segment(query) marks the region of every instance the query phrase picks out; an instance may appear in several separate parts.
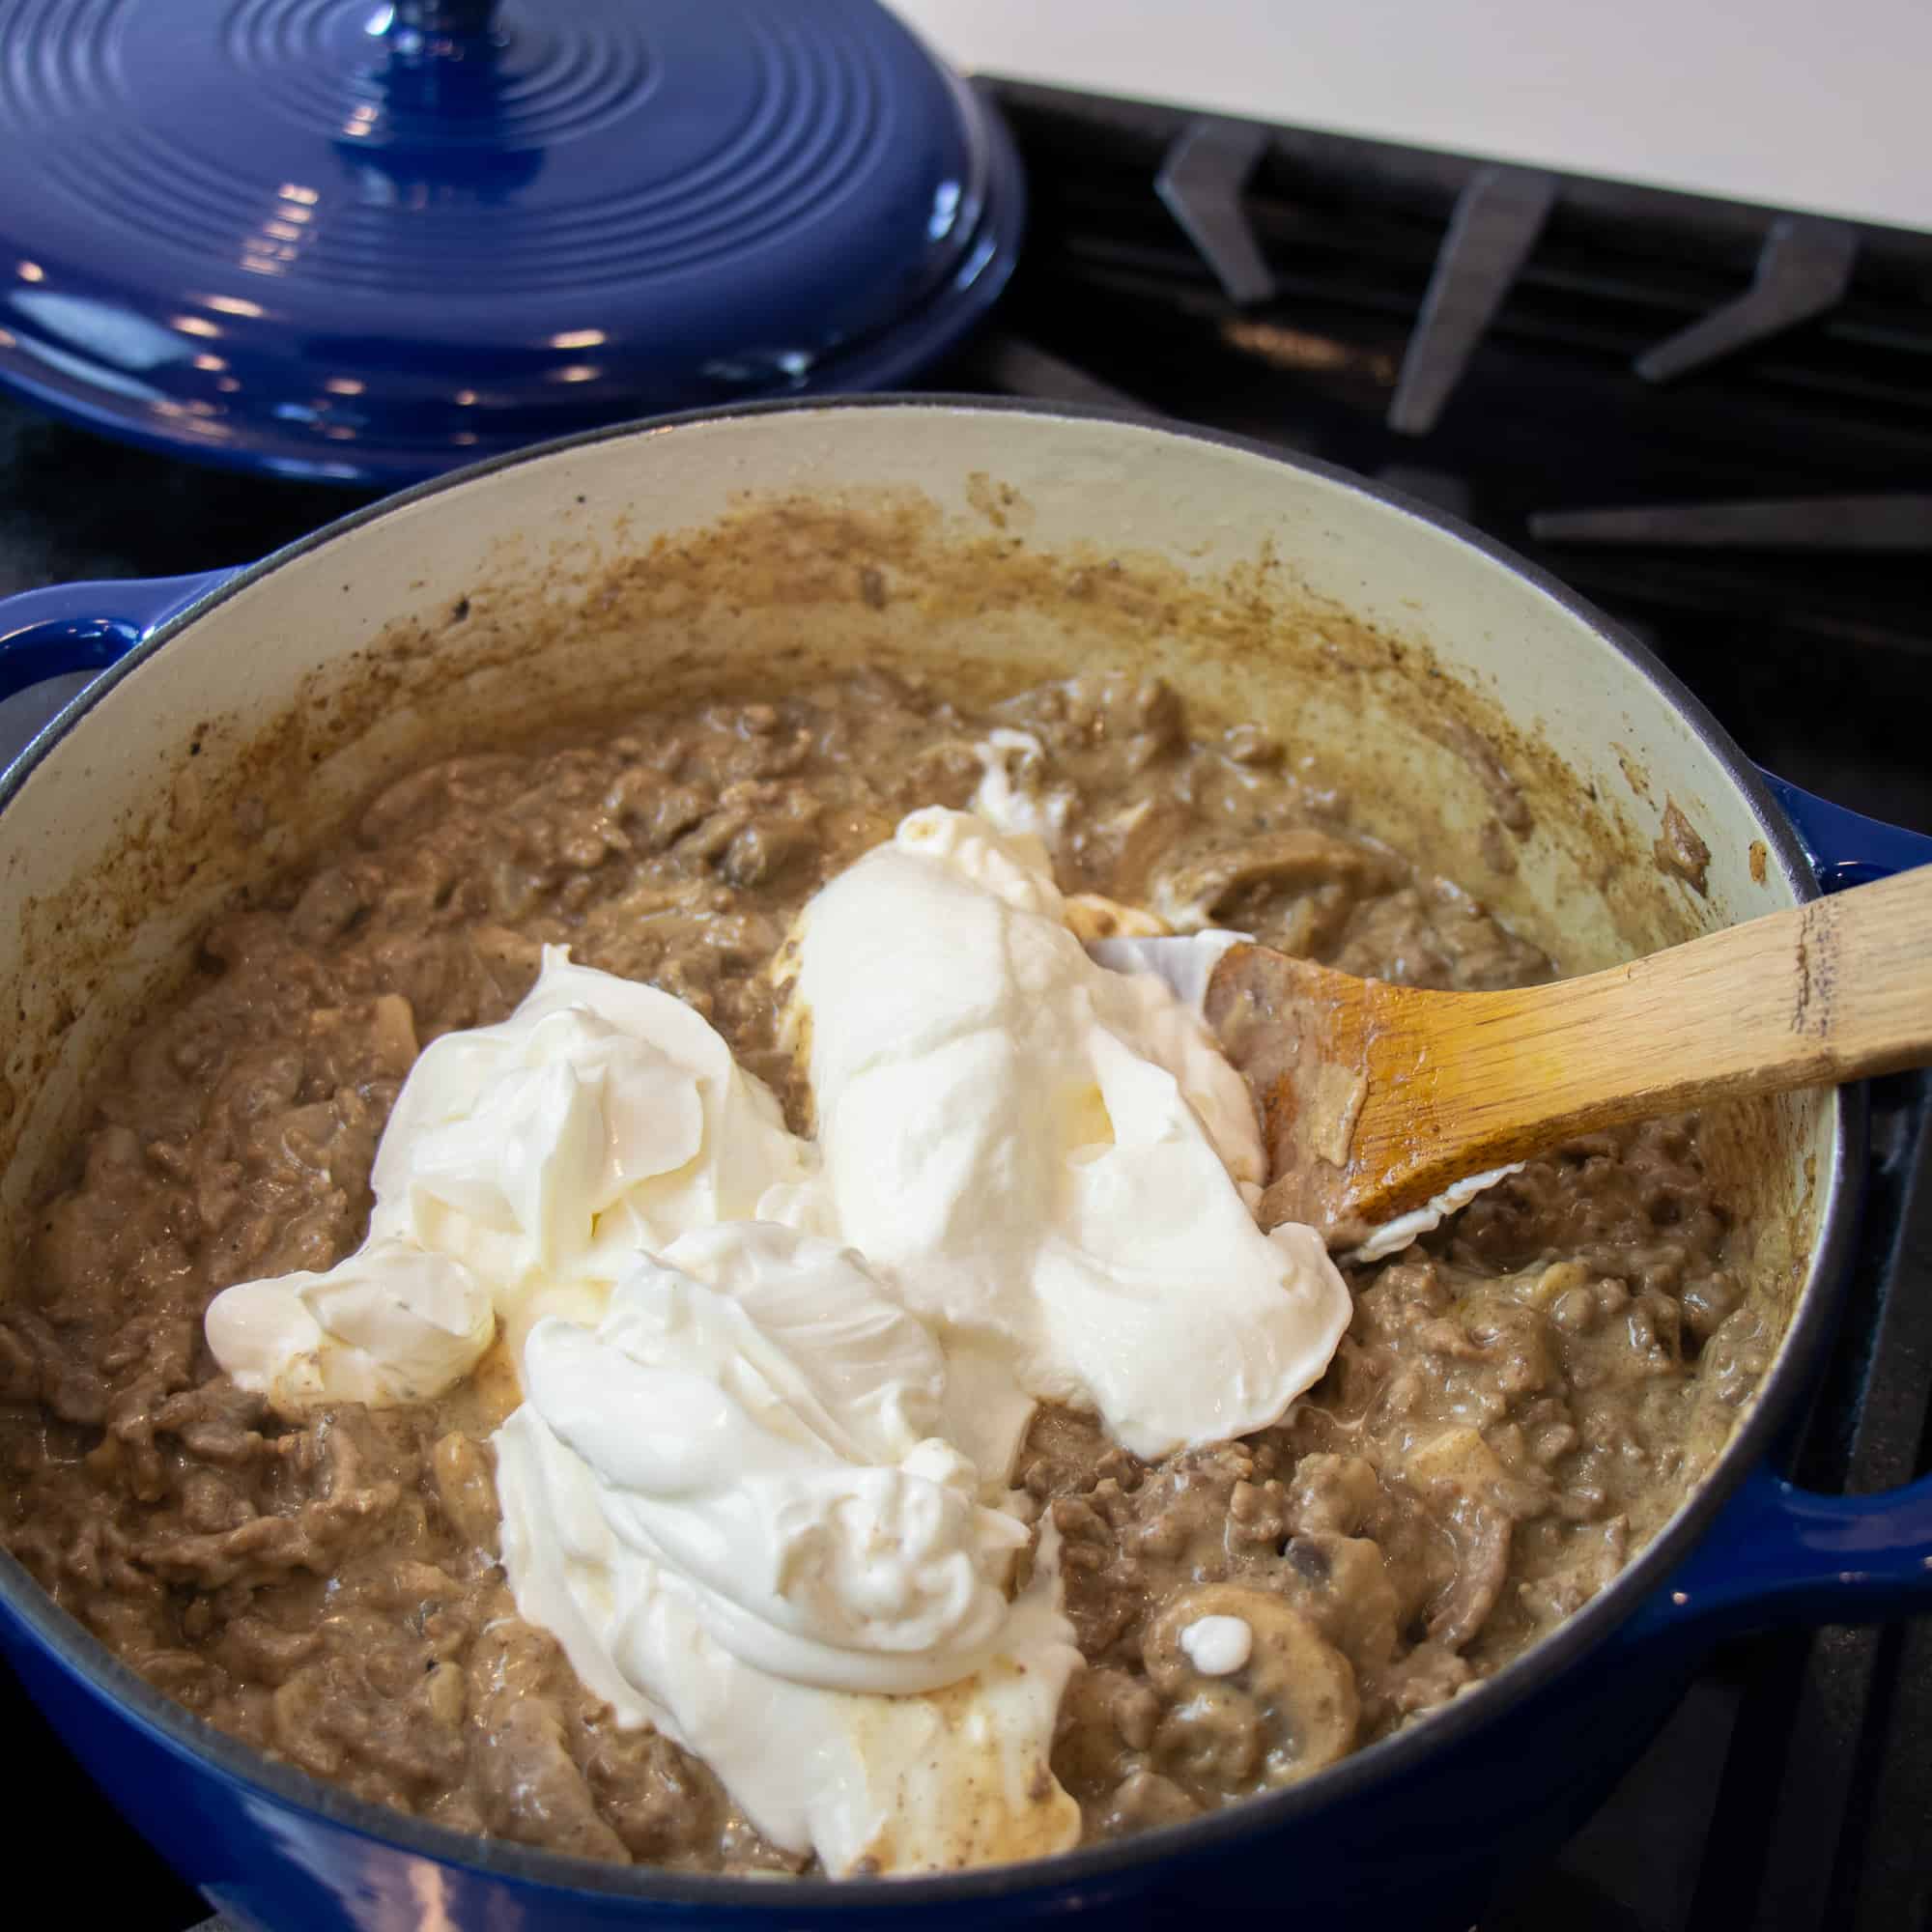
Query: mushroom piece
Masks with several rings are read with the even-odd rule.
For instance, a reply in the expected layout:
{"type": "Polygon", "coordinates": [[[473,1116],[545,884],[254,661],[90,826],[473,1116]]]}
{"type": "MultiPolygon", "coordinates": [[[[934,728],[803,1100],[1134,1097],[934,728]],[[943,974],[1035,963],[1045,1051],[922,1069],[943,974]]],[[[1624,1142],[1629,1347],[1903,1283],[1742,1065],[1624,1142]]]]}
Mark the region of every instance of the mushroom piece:
{"type": "Polygon", "coordinates": [[[1193,1797],[1203,1799],[1294,1783],[1347,1754],[1355,1740],[1360,1709],[1353,1670],[1346,1658],[1321,1636],[1312,1621],[1271,1592],[1231,1582],[1189,1586],[1169,1599],[1146,1629],[1142,1650],[1149,1679],[1168,1708],[1152,1739],[1151,1756],[1157,1769],[1193,1797]],[[1182,1641],[1186,1631],[1207,1616],[1238,1619],[1252,1634],[1247,1660],[1234,1670],[1209,1676],[1199,1668],[1182,1641]]]}
{"type": "Polygon", "coordinates": [[[1282,891],[1310,892],[1325,886],[1337,887],[1351,897],[1386,890],[1402,882],[1406,869],[1398,859],[1372,846],[1310,829],[1293,829],[1262,835],[1153,880],[1151,906],[1177,930],[1186,931],[1206,924],[1235,895],[1265,885],[1282,891]]]}
{"type": "Polygon", "coordinates": [[[1459,1561],[1456,1577],[1445,1596],[1432,1608],[1427,1627],[1429,1637],[1447,1651],[1460,1651],[1475,1638],[1497,1604],[1507,1579],[1512,1544],[1513,1521],[1503,1510],[1459,1492],[1453,1505],[1446,1513],[1458,1544],[1459,1561]]]}

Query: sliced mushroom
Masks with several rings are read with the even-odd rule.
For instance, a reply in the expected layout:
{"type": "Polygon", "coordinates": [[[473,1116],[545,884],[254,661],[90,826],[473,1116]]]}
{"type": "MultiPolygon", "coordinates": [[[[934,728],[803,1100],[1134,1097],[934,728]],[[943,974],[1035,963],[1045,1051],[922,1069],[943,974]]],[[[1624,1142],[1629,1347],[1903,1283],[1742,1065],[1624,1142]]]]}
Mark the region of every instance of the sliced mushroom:
{"type": "Polygon", "coordinates": [[[1294,1783],[1345,1755],[1354,1744],[1360,1708],[1354,1674],[1347,1659],[1321,1636],[1310,1620],[1270,1592],[1230,1582],[1192,1586],[1170,1598],[1147,1628],[1142,1650],[1150,1681],[1170,1706],[1152,1740],[1151,1755],[1158,1770],[1195,1798],[1294,1783]],[[1247,1662],[1226,1674],[1204,1675],[1186,1652],[1182,1634],[1205,1617],[1238,1618],[1252,1634],[1247,1662]]]}
{"type": "Polygon", "coordinates": [[[1150,904],[1178,930],[1186,931],[1209,923],[1217,910],[1237,894],[1264,885],[1285,892],[1308,892],[1323,886],[1339,886],[1350,898],[1388,890],[1401,882],[1406,871],[1400,861],[1368,845],[1306,828],[1266,834],[1155,879],[1150,904]]]}
{"type": "Polygon", "coordinates": [[[1371,1673],[1385,1665],[1397,1648],[1402,1621],[1402,1599],[1388,1574],[1380,1547],[1368,1537],[1349,1537],[1314,1530],[1291,1537],[1283,1548],[1282,1564],[1293,1582],[1284,1593],[1310,1621],[1319,1635],[1341,1651],[1354,1668],[1371,1673]]]}
{"type": "MultiPolygon", "coordinates": [[[[1460,1651],[1475,1638],[1497,1604],[1508,1576],[1513,1527],[1511,1517],[1500,1508],[1459,1492],[1444,1513],[1458,1547],[1458,1569],[1449,1590],[1432,1609],[1427,1623],[1428,1636],[1444,1650],[1460,1651]]],[[[1439,1499],[1447,1486],[1437,1486],[1433,1497],[1439,1499]]]]}

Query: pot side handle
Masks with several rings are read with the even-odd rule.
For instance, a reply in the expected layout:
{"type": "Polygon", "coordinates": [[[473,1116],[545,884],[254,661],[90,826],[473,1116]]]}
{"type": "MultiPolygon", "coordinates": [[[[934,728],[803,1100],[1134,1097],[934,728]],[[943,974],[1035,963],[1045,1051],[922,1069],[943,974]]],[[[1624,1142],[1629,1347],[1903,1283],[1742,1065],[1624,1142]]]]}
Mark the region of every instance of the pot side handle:
{"type": "Polygon", "coordinates": [[[1819,797],[1764,771],[1761,776],[1796,830],[1822,886],[1828,893],[1932,864],[1932,838],[1881,820],[1870,818],[1819,797]]]}
{"type": "MultiPolygon", "coordinates": [[[[1763,1466],[1753,1470],[1690,1556],[1624,1629],[1632,1641],[1674,1636],[1700,1641],[1791,1622],[1869,1622],[1932,1609],[1932,1475],[1885,1494],[1833,1496],[1806,1492],[1763,1466]]],[[[1932,863],[1932,838],[1851,811],[1766,773],[1765,781],[1800,837],[1823,888],[1833,892],[1932,863]]]]}
{"type": "Polygon", "coordinates": [[[1932,1475],[1883,1495],[1830,1496],[1807,1492],[1762,1467],[1752,1471],[1692,1553],[1624,1627],[1625,1639],[1638,1643],[1672,1637],[1703,1642],[1778,1626],[1882,1622],[1900,1615],[1932,1611],[1932,1475]]]}
{"type": "Polygon", "coordinates": [[[227,582],[234,571],[220,570],[176,577],[66,583],[29,591],[0,601],[0,701],[54,676],[109,667],[159,626],[227,582]]]}

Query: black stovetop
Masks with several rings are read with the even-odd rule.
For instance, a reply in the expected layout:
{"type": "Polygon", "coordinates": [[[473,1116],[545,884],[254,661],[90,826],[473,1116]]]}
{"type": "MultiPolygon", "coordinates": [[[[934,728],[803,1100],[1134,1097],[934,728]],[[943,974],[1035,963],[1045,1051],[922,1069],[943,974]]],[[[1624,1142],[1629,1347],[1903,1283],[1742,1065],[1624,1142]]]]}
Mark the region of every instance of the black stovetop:
{"type": "MultiPolygon", "coordinates": [[[[935,385],[1116,403],[1222,427],[1333,461],[1444,505],[1564,577],[1646,637],[1762,763],[1838,802],[1932,833],[1932,238],[1010,83],[992,82],[1021,142],[1035,209],[1026,252],[995,329],[935,377],[935,385]]],[[[1779,1635],[1730,1647],[1699,1678],[1666,1731],[1597,1818],[1548,1867],[1521,1875],[1484,1920],[1485,1932],[1901,1931],[1932,1924],[1932,1621],[1916,1626],[1779,1635]]],[[[0,594],[63,578],[178,573],[248,560],[354,505],[342,493],[215,472],[113,445],[0,400],[0,594]]],[[[1875,1089],[1877,1168],[1843,1336],[1793,1469],[1818,1489],[1883,1489],[1925,1469],[1932,1442],[1932,1189],[1915,1188],[1926,1150],[1924,1087],[1903,1079],[1875,1089]]],[[[183,1932],[206,1910],[109,1812],[9,1683],[0,1686],[0,1727],[34,1776],[14,1800],[17,1843],[89,1844],[90,1921],[136,1932],[183,1932]]]]}

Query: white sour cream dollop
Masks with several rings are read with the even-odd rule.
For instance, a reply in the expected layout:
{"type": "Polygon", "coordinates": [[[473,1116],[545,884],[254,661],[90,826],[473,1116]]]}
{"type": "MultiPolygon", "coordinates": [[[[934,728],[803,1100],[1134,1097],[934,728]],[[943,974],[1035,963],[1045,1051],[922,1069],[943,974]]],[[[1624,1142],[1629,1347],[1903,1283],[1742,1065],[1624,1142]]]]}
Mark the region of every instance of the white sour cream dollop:
{"type": "Polygon", "coordinates": [[[700,1015],[668,995],[546,954],[536,987],[506,1022],[436,1040],[406,1080],[377,1156],[370,1238],[335,1269],[239,1285],[214,1299],[206,1331],[222,1368],[282,1407],[431,1400],[467,1376],[500,1333],[525,1398],[496,1435],[502,1557],[521,1614],[557,1635],[580,1677],[628,1725],[654,1724],[707,1762],[760,1832],[832,1869],[926,1870],[1037,1856],[1077,1840],[1079,1810],[1046,1768],[1060,1696],[1079,1659],[1061,1604],[1056,1540],[1010,1514],[1006,1483],[1032,1406],[1046,1398],[1096,1409],[1115,1437],[1144,1456],[1265,1427],[1321,1375],[1349,1317],[1348,1292],[1311,1231],[1254,1226],[1263,1154],[1250,1098],[1193,1011],[1160,979],[1111,974],[1085,956],[1038,839],[939,810],[919,812],[811,901],[786,952],[788,1031],[813,1089],[817,1138],[804,1141],[700,1015]]]}
{"type": "Polygon", "coordinates": [[[864,1860],[898,1872],[1021,1858],[1061,1849],[1078,1837],[1078,1809],[1046,1769],[1060,1694],[1079,1661],[1049,1560],[1010,1605],[1003,1587],[1029,1532],[1013,1518],[980,1504],[974,1466],[930,1432],[944,1406],[945,1361],[924,1327],[895,1305],[851,1253],[770,1224],[741,1224],[686,1236],[620,1282],[594,1332],[551,1319],[533,1326],[524,1351],[526,1400],[496,1438],[505,1560],[523,1615],[556,1634],[584,1681],[630,1723],[649,1721],[706,1760],[764,1834],[843,1872],[864,1860]]]}
{"type": "MultiPolygon", "coordinates": [[[[789,1021],[810,1074],[824,1171],[841,1238],[895,1273],[910,1308],[1007,1363],[1026,1395],[1097,1409],[1112,1436],[1144,1458],[1269,1426],[1322,1374],[1350,1315],[1350,1293],[1314,1231],[1290,1225],[1262,1235],[1250,1208],[1265,1171],[1249,1092],[1194,1013],[1157,977],[1113,973],[1093,961],[1070,930],[1043,846],[1029,837],[1005,837],[973,814],[931,809],[909,815],[893,839],[849,867],[808,904],[797,936],[789,1021]]],[[[1009,1410],[967,1444],[982,1466],[1006,1465],[1017,1445],[1009,1410]]]]}

